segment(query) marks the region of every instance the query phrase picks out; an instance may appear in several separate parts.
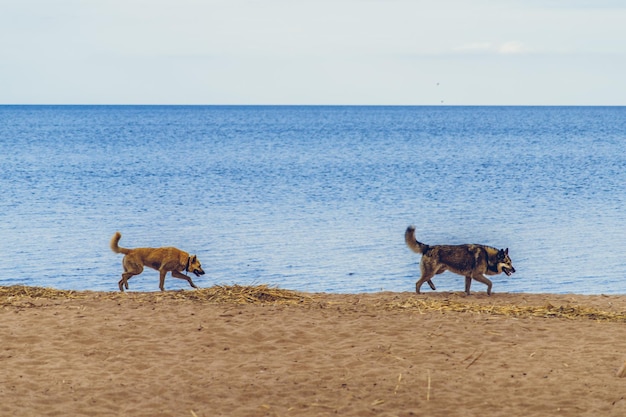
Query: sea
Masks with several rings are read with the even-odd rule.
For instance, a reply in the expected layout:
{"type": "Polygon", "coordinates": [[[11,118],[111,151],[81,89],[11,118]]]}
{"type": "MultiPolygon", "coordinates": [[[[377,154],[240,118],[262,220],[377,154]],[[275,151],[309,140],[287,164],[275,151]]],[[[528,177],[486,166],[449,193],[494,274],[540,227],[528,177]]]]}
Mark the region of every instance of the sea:
{"type": "MultiPolygon", "coordinates": [[[[0,286],[25,285],[74,290],[118,291],[123,257],[110,251],[109,242],[115,231],[121,231],[123,248],[175,246],[198,256],[207,275],[193,279],[198,286],[266,284],[280,288],[311,292],[354,293],[414,291],[421,256],[410,251],[404,243],[404,230],[415,224],[417,240],[431,245],[477,243],[508,249],[517,273],[492,277],[493,292],[534,293],[626,294],[626,107],[299,106],[4,106],[0,107],[0,286]]],[[[158,273],[149,268],[129,281],[130,291],[158,291],[158,273]]],[[[463,291],[464,278],[447,272],[433,278],[438,291],[463,291]]],[[[186,282],[168,276],[164,284],[168,290],[191,290],[186,282]]],[[[474,281],[471,291],[484,293],[486,286],[474,281]]]]}

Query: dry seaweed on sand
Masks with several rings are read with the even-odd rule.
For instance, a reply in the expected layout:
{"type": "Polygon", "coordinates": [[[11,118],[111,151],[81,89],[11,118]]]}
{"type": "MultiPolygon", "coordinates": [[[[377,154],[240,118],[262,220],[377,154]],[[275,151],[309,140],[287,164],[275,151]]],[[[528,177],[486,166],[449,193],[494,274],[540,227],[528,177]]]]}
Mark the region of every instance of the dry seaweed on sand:
{"type": "Polygon", "coordinates": [[[59,290],[48,288],[16,285],[6,287],[0,286],[0,299],[19,298],[27,297],[30,298],[75,298],[75,296],[78,292],[66,290],[59,290]]]}
{"type": "Polygon", "coordinates": [[[449,313],[469,313],[520,318],[537,317],[548,318],[583,319],[601,321],[626,322],[626,311],[611,312],[584,305],[562,305],[556,306],[549,303],[540,306],[522,305],[512,302],[501,304],[483,304],[462,299],[456,300],[448,298],[418,298],[410,296],[393,296],[383,295],[369,299],[356,295],[313,294],[277,288],[267,285],[216,285],[212,287],[202,289],[159,292],[102,292],[59,290],[48,288],[21,286],[0,287],[0,306],[17,306],[24,307],[35,306],[33,300],[55,300],[92,299],[131,300],[138,302],[158,302],[166,300],[188,301],[228,304],[292,305],[302,305],[326,307],[349,308],[356,306],[370,310],[432,312],[449,313]]]}
{"type": "Polygon", "coordinates": [[[35,305],[31,301],[45,299],[43,300],[62,299],[67,300],[72,299],[83,298],[85,293],[67,290],[60,290],[49,288],[24,286],[17,285],[13,286],[0,286],[0,306],[4,307],[9,306],[17,306],[22,307],[35,305]]]}
{"type": "Polygon", "coordinates": [[[542,306],[522,306],[514,304],[498,305],[485,305],[472,303],[468,303],[446,299],[419,299],[415,298],[394,302],[388,302],[383,307],[388,310],[405,310],[409,309],[421,311],[438,311],[444,313],[448,312],[485,314],[520,318],[531,317],[559,318],[574,319],[586,319],[602,321],[609,321],[626,322],[626,313],[622,312],[610,312],[599,310],[595,308],[582,306],[555,306],[549,303],[542,306]]]}
{"type": "Polygon", "coordinates": [[[296,291],[281,289],[265,285],[244,286],[240,285],[216,285],[212,287],[200,289],[193,291],[182,291],[163,293],[163,297],[213,302],[215,303],[248,304],[299,304],[311,300],[310,296],[296,291]]]}
{"type": "Polygon", "coordinates": [[[266,285],[245,286],[237,285],[228,286],[224,285],[217,285],[212,287],[188,291],[144,292],[102,292],[80,291],[60,290],[49,288],[22,286],[16,286],[0,287],[0,305],[6,306],[29,300],[42,299],[46,300],[69,299],[82,299],[90,297],[102,299],[111,299],[118,300],[126,298],[138,301],[157,302],[163,300],[181,300],[204,301],[216,303],[247,304],[299,304],[307,301],[312,298],[304,293],[276,288],[266,285]]]}

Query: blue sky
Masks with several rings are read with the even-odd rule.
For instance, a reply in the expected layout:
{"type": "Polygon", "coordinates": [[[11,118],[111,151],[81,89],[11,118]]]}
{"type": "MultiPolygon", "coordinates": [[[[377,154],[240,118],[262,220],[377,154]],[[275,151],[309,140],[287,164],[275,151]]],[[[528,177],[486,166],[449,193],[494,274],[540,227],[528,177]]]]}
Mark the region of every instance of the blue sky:
{"type": "Polygon", "coordinates": [[[0,104],[312,104],[455,105],[626,105],[626,1],[601,0],[504,0],[494,1],[462,0],[85,0],[0,0],[0,104]]]}

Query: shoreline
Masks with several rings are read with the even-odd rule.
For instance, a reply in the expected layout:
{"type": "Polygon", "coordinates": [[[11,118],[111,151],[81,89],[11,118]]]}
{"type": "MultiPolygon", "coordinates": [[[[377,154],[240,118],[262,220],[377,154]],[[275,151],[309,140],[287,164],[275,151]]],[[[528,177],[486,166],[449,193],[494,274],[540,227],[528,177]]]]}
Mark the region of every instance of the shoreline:
{"type": "Polygon", "coordinates": [[[334,294],[297,292],[260,285],[255,287],[221,286],[195,290],[156,292],[115,292],[63,291],[32,287],[0,287],[0,364],[4,370],[0,380],[0,414],[5,415],[263,416],[394,415],[500,416],[521,414],[532,416],[563,414],[620,416],[626,414],[626,379],[617,376],[626,359],[626,342],[623,337],[626,309],[626,296],[605,296],[502,293],[465,295],[459,292],[334,294]]]}

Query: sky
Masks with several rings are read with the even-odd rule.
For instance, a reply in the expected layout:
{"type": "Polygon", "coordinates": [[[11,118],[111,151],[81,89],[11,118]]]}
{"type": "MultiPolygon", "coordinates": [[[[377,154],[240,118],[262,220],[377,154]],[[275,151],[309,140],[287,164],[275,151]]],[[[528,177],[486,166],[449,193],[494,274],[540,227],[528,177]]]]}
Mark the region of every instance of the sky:
{"type": "Polygon", "coordinates": [[[0,104],[99,104],[422,105],[626,105],[626,0],[163,0],[0,0],[0,104]]]}

